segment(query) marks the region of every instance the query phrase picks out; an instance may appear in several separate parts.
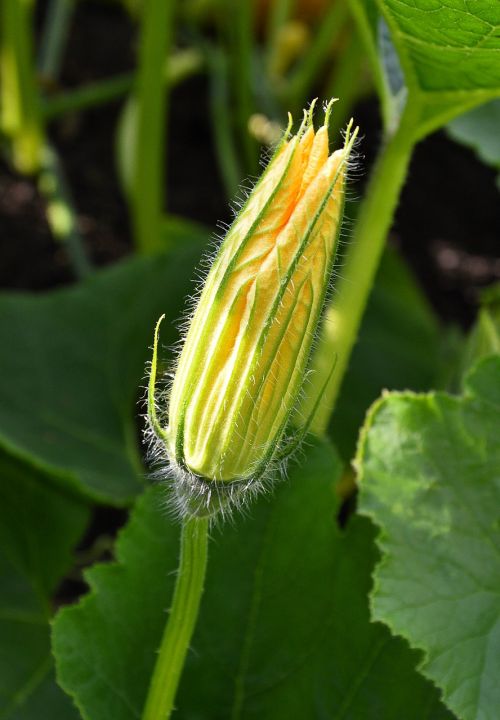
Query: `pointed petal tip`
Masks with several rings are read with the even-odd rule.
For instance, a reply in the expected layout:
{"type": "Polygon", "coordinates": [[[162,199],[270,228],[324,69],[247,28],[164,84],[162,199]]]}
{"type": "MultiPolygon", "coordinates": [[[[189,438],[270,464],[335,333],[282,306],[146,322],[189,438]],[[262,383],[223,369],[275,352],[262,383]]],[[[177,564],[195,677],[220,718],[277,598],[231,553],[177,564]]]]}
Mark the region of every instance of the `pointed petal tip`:
{"type": "Polygon", "coordinates": [[[328,128],[331,115],[334,103],[338,101],[340,99],[334,97],[329,100],[324,109],[325,114],[324,118],[324,122],[323,126],[327,128],[328,128]]]}

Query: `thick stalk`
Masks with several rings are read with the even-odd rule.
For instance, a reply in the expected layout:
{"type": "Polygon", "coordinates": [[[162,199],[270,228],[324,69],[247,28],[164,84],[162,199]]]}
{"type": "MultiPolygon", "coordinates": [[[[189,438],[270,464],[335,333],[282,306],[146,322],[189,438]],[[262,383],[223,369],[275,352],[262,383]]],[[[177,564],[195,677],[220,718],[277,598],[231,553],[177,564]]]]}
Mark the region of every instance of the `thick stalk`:
{"type": "Polygon", "coordinates": [[[162,247],[161,231],[160,233],[164,194],[164,154],[166,127],[167,93],[164,81],[164,66],[171,42],[174,0],[146,0],[143,6],[137,81],[138,123],[135,153],[132,206],[136,245],[139,250],[144,253],[154,252],[162,247]]]}
{"type": "Polygon", "coordinates": [[[142,716],[142,720],[168,720],[174,707],[175,697],[186,656],[197,619],[204,583],[207,559],[208,534],[209,518],[189,518],[184,521],[182,529],[180,559],[172,606],[162,640],[142,716]]]}
{"type": "Polygon", "coordinates": [[[395,134],[385,143],[376,162],[352,237],[349,241],[347,256],[340,269],[340,277],[336,284],[333,298],[327,310],[318,345],[313,361],[312,387],[308,388],[308,396],[300,409],[301,415],[308,416],[318,392],[323,388],[331,369],[333,360],[336,356],[335,370],[323,393],[323,398],[316,411],[311,426],[311,431],[322,436],[326,431],[360,326],[363,315],[406,175],[414,144],[414,114],[408,107],[395,134]]]}

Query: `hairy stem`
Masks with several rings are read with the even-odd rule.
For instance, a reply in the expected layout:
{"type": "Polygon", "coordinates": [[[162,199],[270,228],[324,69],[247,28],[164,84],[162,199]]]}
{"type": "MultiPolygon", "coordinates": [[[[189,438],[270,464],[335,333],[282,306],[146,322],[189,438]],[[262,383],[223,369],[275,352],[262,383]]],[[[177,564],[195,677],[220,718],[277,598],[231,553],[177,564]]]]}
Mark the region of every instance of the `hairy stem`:
{"type": "Polygon", "coordinates": [[[168,720],[174,708],[175,697],[186,656],[197,619],[204,583],[207,560],[209,518],[194,518],[185,518],[182,529],[180,559],[172,606],[159,650],[143,713],[142,720],[168,720]]]}
{"type": "Polygon", "coordinates": [[[316,411],[311,426],[311,431],[322,436],[326,431],[356,339],[387,236],[405,179],[414,144],[414,109],[409,107],[401,119],[398,129],[382,148],[374,168],[341,271],[341,277],[336,285],[334,297],[326,312],[318,346],[313,361],[312,386],[300,410],[305,416],[309,415],[311,403],[324,384],[332,365],[332,358],[337,357],[335,371],[324,389],[322,401],[316,411]]]}

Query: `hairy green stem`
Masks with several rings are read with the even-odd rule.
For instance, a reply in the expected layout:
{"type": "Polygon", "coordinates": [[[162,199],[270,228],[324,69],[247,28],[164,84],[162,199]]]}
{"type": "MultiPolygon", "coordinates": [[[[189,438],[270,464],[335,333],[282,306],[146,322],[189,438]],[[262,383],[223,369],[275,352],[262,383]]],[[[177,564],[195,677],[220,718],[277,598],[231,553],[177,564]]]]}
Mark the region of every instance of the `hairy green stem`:
{"type": "Polygon", "coordinates": [[[161,228],[164,196],[164,170],[165,160],[164,156],[167,108],[167,94],[164,81],[164,64],[170,47],[172,33],[174,0],[148,0],[143,4],[137,81],[138,122],[135,149],[134,173],[132,193],[132,211],[136,245],[141,253],[150,253],[162,248],[161,228]]]}
{"type": "Polygon", "coordinates": [[[142,720],[168,720],[174,708],[174,701],[186,656],[197,619],[204,583],[207,560],[209,518],[185,518],[182,529],[180,559],[172,606],[159,650],[158,656],[152,677],[143,713],[142,720]]]}
{"type": "Polygon", "coordinates": [[[332,358],[337,357],[335,371],[324,389],[322,401],[317,409],[311,425],[311,431],[322,436],[326,431],[360,326],[363,314],[374,280],[386,239],[405,179],[414,144],[414,114],[412,108],[407,108],[398,128],[382,149],[374,168],[349,246],[346,258],[340,269],[340,275],[331,304],[327,309],[317,349],[313,361],[312,387],[300,410],[306,417],[309,413],[312,400],[323,386],[332,366],[332,358]]]}

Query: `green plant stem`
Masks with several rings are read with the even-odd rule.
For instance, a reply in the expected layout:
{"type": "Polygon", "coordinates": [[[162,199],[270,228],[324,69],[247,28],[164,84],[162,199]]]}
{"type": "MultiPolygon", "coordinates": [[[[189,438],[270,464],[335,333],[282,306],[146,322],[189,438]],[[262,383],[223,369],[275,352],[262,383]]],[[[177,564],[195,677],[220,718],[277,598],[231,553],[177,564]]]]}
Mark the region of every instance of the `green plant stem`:
{"type": "Polygon", "coordinates": [[[184,519],[181,538],[181,547],[178,574],[174,592],[173,603],[161,643],[141,720],[168,720],[174,707],[175,697],[186,656],[197,619],[204,583],[207,560],[209,518],[193,518],[184,519]]]}
{"type": "Polygon", "coordinates": [[[266,31],[266,63],[268,70],[271,65],[272,58],[274,54],[279,32],[288,20],[292,11],[294,0],[275,0],[270,5],[268,12],[268,17],[266,31]]]}
{"type": "Polygon", "coordinates": [[[210,107],[213,133],[217,155],[218,163],[228,199],[233,200],[237,193],[239,185],[243,177],[231,129],[229,94],[227,78],[227,60],[223,50],[217,46],[208,50],[210,74],[210,107]]]}
{"type": "Polygon", "coordinates": [[[134,73],[125,73],[97,82],[88,84],[74,90],[59,93],[42,101],[42,111],[44,118],[48,121],[68,112],[74,112],[107,103],[124,96],[134,88],[134,73]]]}
{"type": "MultiPolygon", "coordinates": [[[[67,112],[80,111],[122,98],[135,88],[135,73],[123,73],[100,81],[88,84],[74,90],[59,93],[42,100],[42,113],[47,122],[67,112]]],[[[191,48],[174,52],[167,60],[164,70],[164,83],[171,89],[202,69],[204,61],[202,53],[196,49],[191,48]]]]}
{"type": "Polygon", "coordinates": [[[321,19],[312,44],[308,49],[297,68],[292,74],[286,86],[285,93],[288,106],[295,110],[304,106],[311,87],[328,56],[333,51],[336,42],[348,19],[348,10],[345,2],[337,2],[332,5],[325,18],[321,19]]]}
{"type": "Polygon", "coordinates": [[[164,81],[164,63],[170,48],[172,33],[174,0],[145,0],[142,13],[137,84],[138,121],[132,192],[132,211],[136,246],[141,253],[152,253],[162,247],[161,228],[165,185],[164,181],[166,120],[167,112],[167,94],[164,81]]]}
{"type": "Polygon", "coordinates": [[[41,123],[38,91],[33,60],[32,5],[26,0],[0,0],[0,70],[1,82],[0,105],[0,130],[12,141],[12,157],[14,165],[20,172],[29,174],[36,173],[40,164],[44,133],[41,123]]]}
{"type": "Polygon", "coordinates": [[[47,9],[41,40],[38,62],[38,70],[44,81],[53,82],[57,79],[59,72],[64,52],[70,24],[75,4],[75,0],[50,0],[47,9]]]}
{"type": "Polygon", "coordinates": [[[84,243],[78,228],[78,223],[71,196],[57,152],[53,147],[47,145],[43,150],[40,170],[38,180],[38,188],[46,200],[46,216],[53,235],[56,240],[65,246],[75,275],[78,279],[82,279],[90,273],[92,268],[86,252],[84,243]]]}
{"type": "Polygon", "coordinates": [[[235,116],[247,172],[254,174],[258,167],[258,150],[255,140],[248,131],[248,121],[254,111],[253,86],[253,57],[254,13],[255,3],[251,0],[242,0],[238,3],[236,13],[234,3],[230,0],[226,0],[224,9],[225,13],[225,25],[230,51],[229,61],[232,72],[232,81],[231,86],[234,90],[235,116]]]}
{"type": "MultiPolygon", "coordinates": [[[[322,436],[326,431],[360,326],[363,314],[374,280],[386,239],[405,179],[414,144],[415,112],[409,107],[401,119],[399,128],[383,147],[376,162],[352,237],[349,242],[347,255],[339,270],[341,276],[336,284],[333,299],[327,310],[318,345],[313,361],[312,387],[308,393],[308,398],[315,398],[324,384],[332,365],[332,359],[337,356],[335,371],[324,389],[323,399],[316,411],[310,431],[322,436]]],[[[312,400],[306,399],[299,411],[308,417],[312,400]]]]}
{"type": "Polygon", "coordinates": [[[368,82],[364,81],[363,72],[365,60],[362,43],[357,30],[351,26],[349,40],[346,46],[338,57],[325,87],[324,98],[338,97],[339,101],[335,106],[329,129],[333,138],[339,131],[350,117],[352,108],[361,95],[369,91],[368,82]]]}

